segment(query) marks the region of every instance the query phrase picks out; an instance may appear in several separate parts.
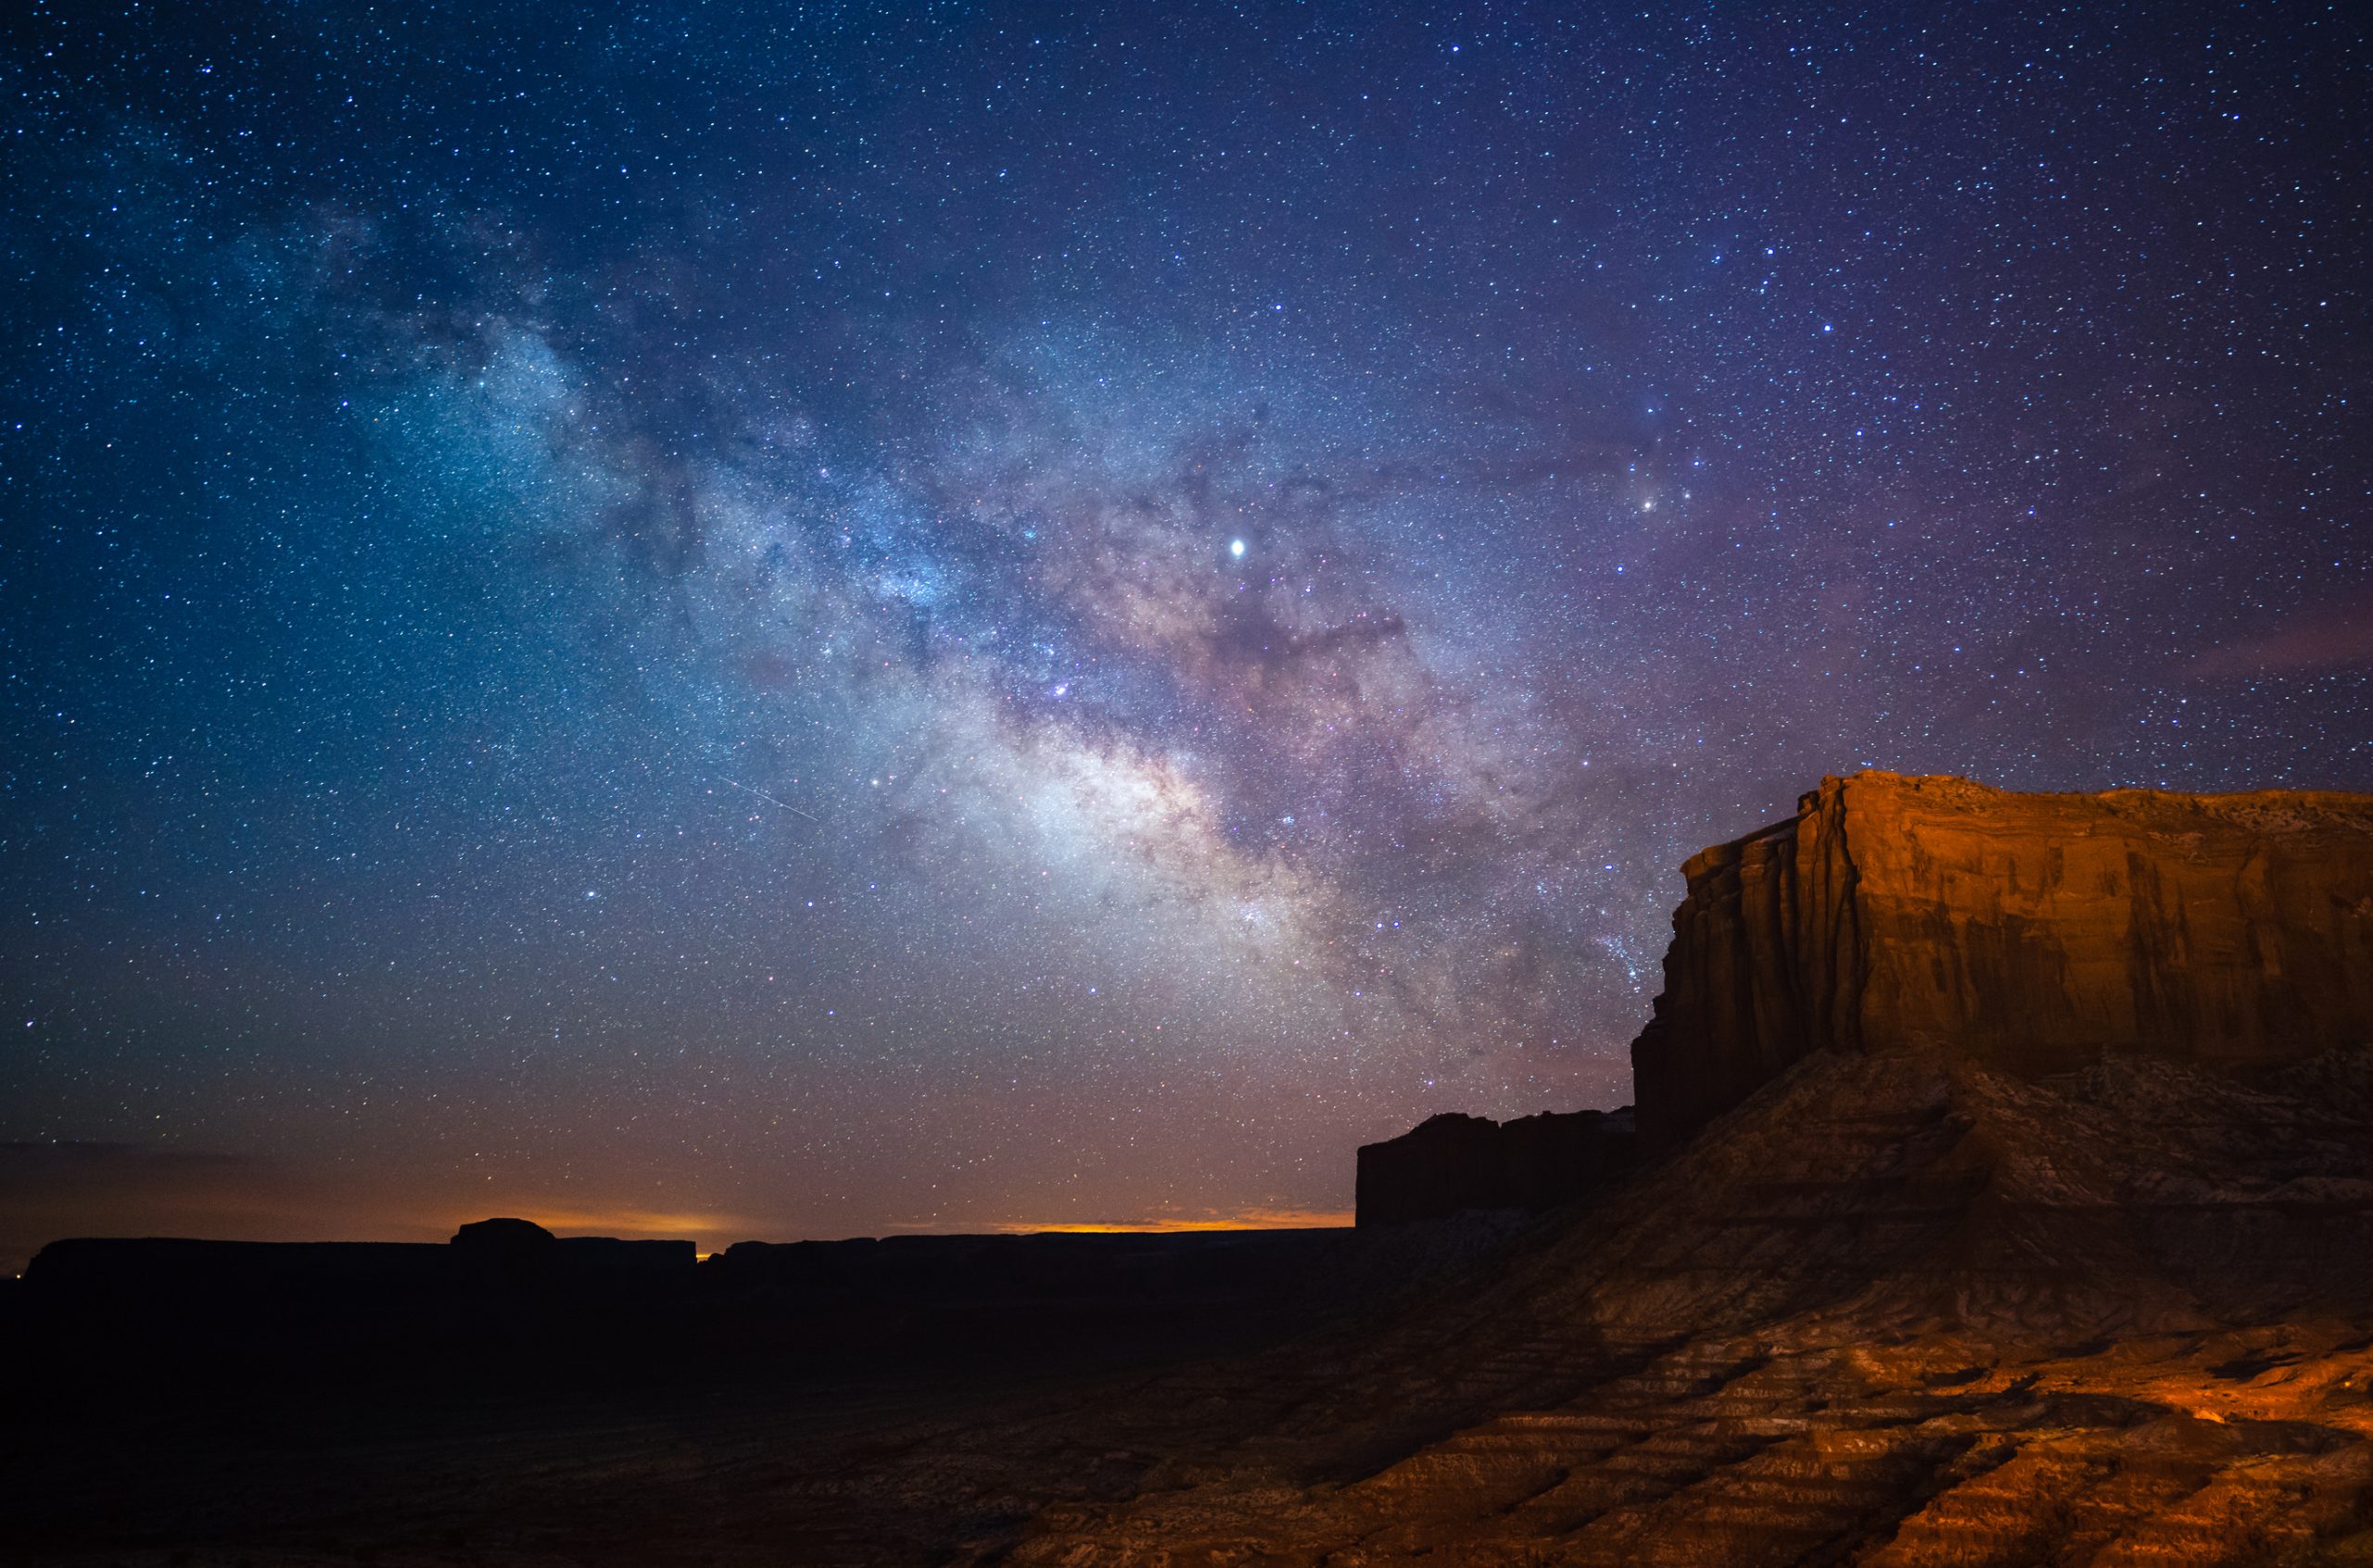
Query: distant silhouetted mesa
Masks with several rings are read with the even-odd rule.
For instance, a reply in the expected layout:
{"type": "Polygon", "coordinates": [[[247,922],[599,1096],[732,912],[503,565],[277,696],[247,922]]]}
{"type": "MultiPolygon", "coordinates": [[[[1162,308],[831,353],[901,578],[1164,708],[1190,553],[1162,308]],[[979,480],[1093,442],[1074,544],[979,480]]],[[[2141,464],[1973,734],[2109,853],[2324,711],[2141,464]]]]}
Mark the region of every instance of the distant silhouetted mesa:
{"type": "Polygon", "coordinates": [[[513,1218],[495,1218],[462,1225],[447,1248],[458,1280],[482,1288],[514,1289],[578,1286],[672,1278],[689,1282],[699,1258],[694,1244],[686,1240],[630,1240],[595,1236],[561,1238],[532,1221],[513,1218]]]}
{"type": "Polygon", "coordinates": [[[1158,1302],[1182,1308],[1219,1301],[1294,1296],[1323,1277],[1339,1281],[1344,1230],[1313,1229],[1152,1233],[925,1234],[778,1244],[751,1241],[735,1244],[704,1268],[721,1293],[812,1308],[1078,1308],[1158,1302]]]}
{"type": "Polygon", "coordinates": [[[449,1245],[392,1243],[268,1243],[174,1238],[72,1238],[48,1244],[32,1261],[25,1279],[33,1298],[47,1305],[141,1311],[387,1312],[463,1292],[601,1294],[665,1281],[689,1282],[694,1277],[697,1251],[690,1240],[630,1241],[606,1237],[560,1237],[524,1219],[495,1219],[463,1225],[449,1245]]]}
{"type": "Polygon", "coordinates": [[[1363,1227],[1441,1218],[1467,1209],[1546,1209],[1575,1201],[1636,1163],[1631,1109],[1627,1106],[1609,1112],[1544,1113],[1503,1123],[1459,1113],[1440,1113],[1398,1138],[1360,1147],[1357,1157],[1356,1223],[1363,1227]]]}
{"type": "Polygon", "coordinates": [[[273,1243],[149,1237],[63,1239],[44,1246],[29,1264],[24,1281],[30,1296],[46,1307],[175,1314],[268,1307],[299,1313],[349,1308],[359,1301],[381,1309],[443,1294],[452,1281],[446,1248],[440,1246],[394,1243],[273,1243]]]}

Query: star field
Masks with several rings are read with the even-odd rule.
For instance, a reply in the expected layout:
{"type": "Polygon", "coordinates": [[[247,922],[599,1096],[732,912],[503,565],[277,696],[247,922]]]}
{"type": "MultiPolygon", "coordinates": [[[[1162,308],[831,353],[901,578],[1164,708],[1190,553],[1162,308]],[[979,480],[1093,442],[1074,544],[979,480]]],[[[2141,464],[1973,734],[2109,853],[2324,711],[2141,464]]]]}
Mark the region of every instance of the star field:
{"type": "Polygon", "coordinates": [[[1444,1108],[1503,1116],[1622,1101],[1687,854],[1783,815],[1821,776],[1871,765],[2033,789],[2373,787],[2367,29],[2347,6],[1425,8],[1394,19],[1360,6],[539,8],[34,6],[7,25],[5,420],[0,420],[1,1125],[20,1230],[175,1224],[249,1234],[435,1234],[483,1211],[729,1240],[1057,1223],[1286,1220],[1348,1208],[1353,1148],[1444,1108]]]}

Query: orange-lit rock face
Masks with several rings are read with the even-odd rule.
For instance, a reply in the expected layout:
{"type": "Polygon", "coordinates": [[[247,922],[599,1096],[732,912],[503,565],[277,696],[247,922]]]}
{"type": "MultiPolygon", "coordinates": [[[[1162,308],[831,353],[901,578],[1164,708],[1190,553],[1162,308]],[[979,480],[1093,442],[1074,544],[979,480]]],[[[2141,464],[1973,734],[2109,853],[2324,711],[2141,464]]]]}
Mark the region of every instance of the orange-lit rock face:
{"type": "Polygon", "coordinates": [[[1825,782],[1802,801],[1796,818],[1693,857],[1656,1017],[1633,1046],[1641,1135],[1648,1148],[1669,1147],[1810,1051],[1826,1046],[1884,1055],[1932,1051],[2030,1077],[2072,1069],[2110,1051],[2135,1050],[2225,1068],[2275,1063],[2373,1039],[2373,797],[2278,791],[2205,797],[2138,790],[2092,795],[2018,795],[1952,778],[1868,773],[1825,782]]]}

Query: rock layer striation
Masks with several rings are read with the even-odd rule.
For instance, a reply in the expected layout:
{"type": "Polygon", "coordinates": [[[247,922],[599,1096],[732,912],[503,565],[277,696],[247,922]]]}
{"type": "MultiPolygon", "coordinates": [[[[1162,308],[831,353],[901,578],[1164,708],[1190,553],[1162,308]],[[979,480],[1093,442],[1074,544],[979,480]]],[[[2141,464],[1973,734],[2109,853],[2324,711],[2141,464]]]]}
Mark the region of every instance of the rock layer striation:
{"type": "Polygon", "coordinates": [[[1954,778],[1869,772],[1824,780],[1791,818],[1692,857],[1656,1013],[1631,1048],[1643,1151],[1669,1149],[1816,1049],[1886,1056],[1927,1053],[2030,1079],[2080,1068],[2110,1053],[2137,1052],[2214,1069],[2267,1068],[2373,1040],[2373,797],[2320,792],[2020,794],[1954,778]]]}

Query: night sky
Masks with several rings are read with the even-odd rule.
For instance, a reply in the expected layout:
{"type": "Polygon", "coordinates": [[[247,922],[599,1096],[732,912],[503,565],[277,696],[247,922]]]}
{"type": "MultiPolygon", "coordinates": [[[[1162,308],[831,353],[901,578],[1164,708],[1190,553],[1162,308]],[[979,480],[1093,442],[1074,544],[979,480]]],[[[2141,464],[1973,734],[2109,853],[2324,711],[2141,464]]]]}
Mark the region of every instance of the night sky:
{"type": "Polygon", "coordinates": [[[84,1230],[283,1236],[437,1236],[482,1213],[724,1241],[1061,1224],[1304,1221],[1349,1209],[1354,1148],[1445,1108],[1503,1116],[1623,1102],[1688,853],[1780,816],[1823,775],[1873,765],[2034,789],[2373,787],[2372,50],[2354,6],[1440,7],[1367,5],[610,8],[336,4],[34,7],[6,24],[0,460],[0,1253],[84,1230]]]}

